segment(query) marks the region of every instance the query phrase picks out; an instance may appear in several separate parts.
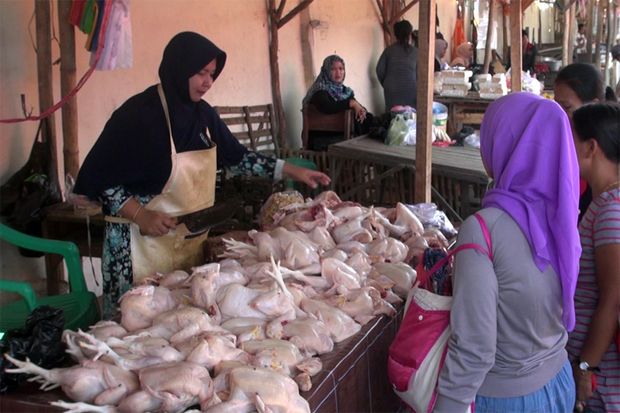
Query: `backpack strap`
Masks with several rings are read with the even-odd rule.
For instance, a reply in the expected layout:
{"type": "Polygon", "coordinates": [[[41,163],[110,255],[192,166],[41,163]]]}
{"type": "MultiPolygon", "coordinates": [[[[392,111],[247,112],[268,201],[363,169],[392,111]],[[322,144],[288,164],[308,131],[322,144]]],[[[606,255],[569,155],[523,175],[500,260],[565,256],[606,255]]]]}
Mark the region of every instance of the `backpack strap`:
{"type": "MultiPolygon", "coordinates": [[[[467,249],[474,249],[488,256],[491,261],[493,260],[491,237],[490,232],[483,217],[478,213],[474,214],[478,221],[487,245],[486,249],[479,244],[471,243],[463,244],[452,250],[450,250],[446,256],[435,264],[426,274],[428,278],[449,262],[447,261],[458,252],[467,249]]],[[[419,280],[423,283],[422,284],[428,280],[419,280]]]]}

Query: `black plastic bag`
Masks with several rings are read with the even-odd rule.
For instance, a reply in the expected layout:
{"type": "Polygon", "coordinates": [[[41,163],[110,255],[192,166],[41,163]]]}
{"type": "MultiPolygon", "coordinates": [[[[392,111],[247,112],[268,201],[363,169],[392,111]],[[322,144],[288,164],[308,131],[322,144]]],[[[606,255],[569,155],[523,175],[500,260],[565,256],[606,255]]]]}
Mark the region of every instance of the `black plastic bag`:
{"type": "Polygon", "coordinates": [[[16,367],[3,356],[7,354],[21,361],[29,358],[31,362],[43,368],[48,369],[62,365],[67,360],[66,348],[62,340],[62,335],[64,328],[64,310],[47,306],[39,306],[28,317],[24,328],[8,331],[0,341],[0,351],[3,357],[0,357],[0,393],[3,393],[15,387],[28,377],[23,374],[6,373],[4,369],[16,367]]]}
{"type": "MultiPolygon", "coordinates": [[[[60,202],[61,198],[59,187],[56,177],[55,165],[52,161],[52,150],[50,142],[47,136],[48,122],[44,118],[39,125],[28,160],[24,166],[12,176],[5,184],[0,187],[0,214],[6,217],[6,223],[14,229],[27,234],[41,237],[41,224],[44,217],[44,207],[60,202]]],[[[20,253],[25,256],[32,257],[42,256],[42,253],[20,248],[20,253]]]]}

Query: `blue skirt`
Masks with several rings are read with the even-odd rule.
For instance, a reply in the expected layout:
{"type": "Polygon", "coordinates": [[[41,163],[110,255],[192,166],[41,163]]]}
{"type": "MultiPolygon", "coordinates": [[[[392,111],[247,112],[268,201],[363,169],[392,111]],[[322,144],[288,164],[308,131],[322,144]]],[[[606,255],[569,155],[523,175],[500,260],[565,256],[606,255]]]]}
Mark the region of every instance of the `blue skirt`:
{"type": "Polygon", "coordinates": [[[496,398],[492,397],[476,396],[475,403],[475,412],[478,413],[549,413],[568,413],[572,412],[575,405],[576,395],[575,385],[572,373],[571,363],[567,361],[557,375],[544,386],[540,389],[534,392],[523,396],[506,398],[496,398]]]}

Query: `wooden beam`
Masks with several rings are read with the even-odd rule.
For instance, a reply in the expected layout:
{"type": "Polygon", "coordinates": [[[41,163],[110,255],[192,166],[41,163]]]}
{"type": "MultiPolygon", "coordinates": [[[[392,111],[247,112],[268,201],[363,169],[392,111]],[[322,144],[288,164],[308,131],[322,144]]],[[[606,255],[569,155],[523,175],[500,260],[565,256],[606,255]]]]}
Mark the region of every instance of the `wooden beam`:
{"type": "Polygon", "coordinates": [[[431,142],[432,134],[432,113],[435,37],[436,15],[436,0],[427,0],[420,3],[419,18],[419,47],[417,77],[417,119],[415,175],[415,191],[414,198],[416,203],[430,202],[431,196],[431,186],[432,150],[431,142]]]}
{"type": "Polygon", "coordinates": [[[521,12],[524,12],[529,6],[533,4],[535,0],[523,0],[521,6],[521,12]]]}
{"type": "Polygon", "coordinates": [[[489,0],[489,4],[488,23],[485,46],[485,51],[483,67],[483,74],[489,73],[489,68],[491,60],[492,55],[491,51],[491,47],[493,31],[493,27],[495,23],[495,0],[489,0]]]}
{"type": "MultiPolygon", "coordinates": [[[[76,72],[75,39],[74,26],[69,22],[72,0],[58,0],[58,20],[60,51],[61,62],[60,67],[61,96],[66,96],[76,87],[76,72]]],[[[63,153],[64,161],[64,173],[76,178],[79,168],[78,118],[77,96],[72,96],[62,108],[63,153]]]]}
{"type": "Polygon", "coordinates": [[[390,25],[392,25],[398,20],[403,17],[406,12],[419,2],[419,0],[413,0],[408,4],[394,16],[390,22],[390,25]]]}
{"type": "Polygon", "coordinates": [[[510,6],[510,25],[511,47],[511,90],[514,92],[518,92],[522,90],[522,82],[521,78],[522,66],[522,39],[521,35],[522,27],[522,7],[521,0],[512,0],[510,6]]]}
{"type": "MultiPolygon", "coordinates": [[[[38,85],[40,114],[53,106],[53,89],[52,66],[51,43],[51,5],[50,0],[34,0],[35,19],[36,27],[36,41],[37,73],[38,85]]],[[[55,119],[53,114],[50,114],[45,125],[43,132],[45,139],[49,139],[50,155],[50,161],[51,161],[49,181],[53,188],[59,189],[58,170],[57,147],[55,127],[55,119]]]]}
{"type": "Polygon", "coordinates": [[[303,0],[285,16],[282,18],[278,20],[278,29],[282,27],[292,19],[300,12],[307,7],[314,1],[312,0],[303,0]]]}

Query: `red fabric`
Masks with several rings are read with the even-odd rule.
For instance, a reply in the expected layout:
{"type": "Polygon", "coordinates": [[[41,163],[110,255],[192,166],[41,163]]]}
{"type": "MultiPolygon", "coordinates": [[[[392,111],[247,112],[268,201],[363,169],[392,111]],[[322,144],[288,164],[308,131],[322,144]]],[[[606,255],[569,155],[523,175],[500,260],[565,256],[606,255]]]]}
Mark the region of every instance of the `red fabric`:
{"type": "Polygon", "coordinates": [[[587,187],[587,182],[585,179],[581,178],[580,177],[580,181],[579,185],[580,197],[586,191],[587,187]]]}
{"type": "Polygon", "coordinates": [[[464,23],[462,17],[461,19],[457,19],[452,37],[451,53],[450,58],[453,59],[456,55],[456,48],[460,45],[466,41],[464,29],[464,23]]]}
{"type": "Polygon", "coordinates": [[[79,27],[82,17],[83,11],[87,0],[73,0],[72,6],[70,11],[69,18],[70,23],[74,25],[79,27]]]}

